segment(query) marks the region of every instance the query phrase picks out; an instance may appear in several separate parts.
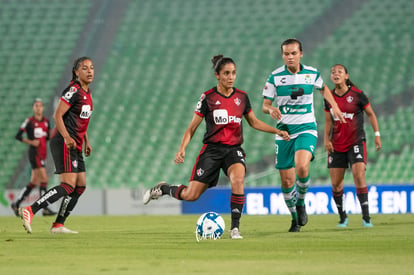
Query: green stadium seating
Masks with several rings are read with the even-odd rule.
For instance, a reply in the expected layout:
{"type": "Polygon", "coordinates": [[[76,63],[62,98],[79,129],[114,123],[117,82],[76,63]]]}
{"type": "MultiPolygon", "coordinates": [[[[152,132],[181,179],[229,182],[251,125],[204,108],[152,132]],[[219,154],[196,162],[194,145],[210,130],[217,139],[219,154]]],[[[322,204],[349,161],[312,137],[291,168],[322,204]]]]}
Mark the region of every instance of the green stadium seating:
{"type": "MultiPolygon", "coordinates": [[[[92,188],[148,187],[161,180],[167,180],[173,184],[185,183],[189,178],[195,158],[200,151],[205,125],[201,125],[187,149],[186,162],[178,167],[172,161],[181,141],[181,137],[190,120],[196,103],[201,93],[217,84],[209,62],[213,55],[222,53],[235,59],[238,71],[236,87],[248,92],[256,116],[268,123],[274,123],[261,110],[263,85],[269,73],[282,63],[279,53],[279,43],[288,37],[296,37],[328,8],[335,4],[335,0],[325,0],[315,3],[303,0],[296,1],[282,0],[274,4],[266,0],[259,0],[254,2],[233,0],[223,1],[216,0],[192,2],[181,0],[170,1],[166,0],[150,1],[139,0],[130,2],[103,68],[94,83],[94,111],[89,134],[95,152],[87,159],[88,183],[92,188]],[[291,20],[292,9],[300,20],[291,20]]],[[[0,99],[2,111],[13,115],[0,117],[1,159],[0,184],[7,184],[25,150],[25,146],[16,144],[14,135],[24,118],[30,115],[34,91],[48,103],[82,29],[92,5],[92,1],[28,1],[12,1],[0,0],[0,35],[7,38],[0,43],[0,99]],[[67,15],[67,10],[77,11],[77,21],[67,15]],[[8,90],[19,91],[12,94],[3,92],[8,90]]],[[[390,96],[398,96],[414,86],[412,63],[414,52],[412,33],[414,0],[377,1],[368,1],[311,52],[304,56],[304,63],[317,67],[330,87],[329,75],[332,64],[343,63],[350,70],[352,80],[369,96],[374,107],[387,103],[390,96]]],[[[377,112],[381,128],[383,147],[380,153],[375,151],[371,126],[366,118],[368,152],[367,181],[371,183],[413,183],[414,177],[412,155],[414,130],[412,126],[414,107],[412,102],[408,106],[399,108],[391,113],[377,112]]],[[[244,122],[245,144],[248,165],[273,155],[274,140],[272,135],[255,131],[244,122]]],[[[320,143],[311,166],[312,184],[330,184],[329,171],[326,167],[327,155],[320,143]]],[[[257,174],[253,172],[245,181],[248,186],[279,185],[280,179],[272,164],[257,174]]],[[[324,113],[322,96],[315,92],[315,108],[320,138],[322,142],[324,113]]],[[[345,183],[353,184],[352,173],[346,172],[345,183]]]]}
{"type": "MultiPolygon", "coordinates": [[[[249,93],[256,115],[272,123],[268,118],[261,114],[261,91],[267,76],[276,65],[274,61],[277,56],[279,43],[287,36],[294,36],[334,1],[328,0],[321,1],[318,7],[306,1],[299,1],[295,3],[285,0],[277,5],[271,5],[266,1],[257,1],[253,6],[246,2],[233,0],[224,2],[216,0],[189,4],[183,0],[173,1],[162,0],[150,4],[144,1],[131,1],[102,72],[96,84],[95,108],[93,121],[94,125],[90,132],[91,140],[109,136],[114,142],[113,147],[105,147],[105,153],[98,157],[106,161],[90,161],[90,169],[105,169],[115,170],[114,176],[124,182],[113,182],[112,178],[100,183],[106,186],[127,186],[134,187],[138,185],[151,186],[157,181],[168,180],[175,184],[188,180],[195,158],[201,147],[201,140],[205,129],[204,122],[187,148],[186,163],[180,167],[173,164],[174,155],[180,144],[182,134],[190,121],[196,103],[201,93],[212,87],[216,84],[209,60],[215,55],[221,53],[234,58],[238,66],[238,74],[237,87],[249,93]],[[294,5],[303,20],[291,21],[286,14],[289,5],[294,5]],[[262,16],[269,13],[278,14],[278,28],[270,27],[274,25],[273,18],[262,16]],[[232,13],[224,12],[227,6],[232,9],[232,13]]],[[[245,148],[248,155],[247,162],[252,163],[273,152],[273,136],[250,129],[245,122],[245,148]]],[[[97,144],[99,150],[104,144],[101,139],[97,144]]]]}
{"type": "Polygon", "coordinates": [[[32,102],[35,97],[41,97],[47,106],[55,92],[55,89],[74,46],[77,41],[91,6],[91,1],[48,1],[44,0],[34,1],[12,1],[0,0],[0,35],[3,39],[0,44],[0,94],[2,113],[7,115],[0,116],[0,132],[2,133],[0,149],[2,153],[0,160],[1,171],[0,178],[0,186],[9,184],[10,176],[14,174],[20,160],[27,149],[25,145],[19,144],[14,140],[14,136],[24,119],[32,114],[32,102]],[[70,10],[76,11],[76,20],[71,16],[67,16],[70,10]],[[82,10],[78,7],[82,3],[82,10]]]}

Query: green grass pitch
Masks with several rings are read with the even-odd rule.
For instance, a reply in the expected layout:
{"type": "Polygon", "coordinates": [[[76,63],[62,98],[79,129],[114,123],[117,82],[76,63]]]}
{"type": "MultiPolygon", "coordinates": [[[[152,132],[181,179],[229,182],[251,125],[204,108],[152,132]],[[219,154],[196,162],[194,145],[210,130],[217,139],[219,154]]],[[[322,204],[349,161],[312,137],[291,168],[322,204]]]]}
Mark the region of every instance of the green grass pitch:
{"type": "MultiPolygon", "coordinates": [[[[81,232],[77,235],[51,235],[48,231],[54,218],[37,216],[33,220],[33,234],[26,234],[18,217],[0,217],[0,274],[179,274],[374,274],[414,274],[414,214],[403,215],[373,215],[374,228],[362,228],[360,215],[351,215],[349,227],[345,229],[336,228],[338,217],[334,215],[309,215],[309,222],[300,233],[287,233],[290,222],[290,216],[243,216],[241,226],[244,240],[230,240],[228,234],[228,227],[222,239],[196,242],[194,232],[198,215],[164,216],[103,216],[95,217],[71,216],[67,222],[67,227],[81,232]]],[[[223,215],[227,227],[230,223],[230,215],[223,215]]]]}

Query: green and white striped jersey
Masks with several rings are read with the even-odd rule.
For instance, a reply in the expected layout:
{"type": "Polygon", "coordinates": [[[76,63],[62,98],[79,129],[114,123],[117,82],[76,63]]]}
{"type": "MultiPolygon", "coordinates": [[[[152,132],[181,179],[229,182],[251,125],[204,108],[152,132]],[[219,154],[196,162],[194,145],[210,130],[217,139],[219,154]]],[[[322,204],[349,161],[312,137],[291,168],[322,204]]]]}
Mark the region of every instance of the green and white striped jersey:
{"type": "MultiPolygon", "coordinates": [[[[315,68],[301,64],[299,73],[293,74],[287,70],[286,65],[278,68],[272,72],[267,81],[263,91],[263,95],[266,99],[277,100],[277,105],[282,115],[282,119],[277,122],[277,128],[288,132],[291,138],[296,138],[299,134],[308,133],[317,136],[317,128],[313,105],[313,94],[314,88],[322,89],[323,85],[323,80],[318,70],[315,68]]],[[[276,139],[281,139],[280,137],[276,136],[276,139]]]]}

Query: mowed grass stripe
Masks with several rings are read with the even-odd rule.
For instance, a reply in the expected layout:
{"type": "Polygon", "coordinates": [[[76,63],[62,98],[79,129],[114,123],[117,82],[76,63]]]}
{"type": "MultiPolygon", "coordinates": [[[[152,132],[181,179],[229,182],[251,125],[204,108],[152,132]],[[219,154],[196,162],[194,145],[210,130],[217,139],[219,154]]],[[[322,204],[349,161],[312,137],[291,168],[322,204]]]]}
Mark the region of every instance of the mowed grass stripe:
{"type": "Polygon", "coordinates": [[[196,242],[194,234],[197,215],[169,216],[103,216],[95,217],[73,216],[68,219],[66,226],[81,233],[77,235],[52,235],[48,232],[54,218],[37,216],[33,220],[33,234],[26,234],[22,227],[20,219],[13,217],[0,217],[0,274],[20,274],[24,273],[37,274],[396,274],[414,274],[414,215],[372,215],[374,228],[363,228],[360,215],[349,215],[350,223],[347,229],[336,229],[337,215],[309,215],[309,222],[300,233],[287,233],[290,223],[290,216],[243,216],[241,226],[244,240],[230,240],[228,234],[231,216],[223,215],[226,222],[226,232],[222,239],[196,242]]]}

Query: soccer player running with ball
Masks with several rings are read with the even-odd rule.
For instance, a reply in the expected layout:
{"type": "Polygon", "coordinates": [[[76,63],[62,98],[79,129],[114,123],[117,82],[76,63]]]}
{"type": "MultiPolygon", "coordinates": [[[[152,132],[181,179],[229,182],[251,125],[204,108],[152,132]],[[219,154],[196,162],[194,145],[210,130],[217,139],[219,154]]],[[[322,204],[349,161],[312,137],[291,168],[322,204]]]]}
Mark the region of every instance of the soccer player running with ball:
{"type": "Polygon", "coordinates": [[[328,151],[328,166],[332,183],[332,187],[333,197],[337,207],[340,220],[337,227],[347,227],[348,223],[348,219],[343,201],[344,194],[343,183],[345,171],[351,165],[352,172],[355,185],[362,212],[362,221],[364,227],[373,227],[369,214],[368,191],[365,179],[366,161],[366,141],[364,129],[364,112],[366,113],[374,131],[375,137],[375,145],[378,152],[381,148],[381,142],[379,128],[376,116],[370,104],[368,97],[350,81],[348,71],[344,65],[339,64],[332,66],[330,79],[335,84],[335,88],[331,92],[336,103],[342,111],[347,122],[346,124],[341,123],[331,115],[331,104],[325,101],[325,125],[324,140],[325,150],[328,151]]]}
{"type": "MultiPolygon", "coordinates": [[[[33,115],[25,120],[19,129],[16,135],[16,139],[29,145],[28,156],[32,168],[30,182],[27,186],[26,185],[23,189],[17,200],[10,205],[16,216],[19,216],[18,211],[20,205],[30,194],[33,188],[39,186],[40,196],[44,195],[47,191],[48,179],[47,173],[45,168],[47,155],[47,142],[51,134],[50,123],[48,118],[43,115],[44,107],[42,100],[40,98],[36,98],[33,103],[33,115]],[[22,135],[26,132],[27,138],[22,135]]],[[[57,214],[51,210],[46,206],[43,210],[43,216],[49,216],[57,214]]]]}
{"type": "Polygon", "coordinates": [[[323,96],[332,106],[332,113],[341,122],[345,122],[341,112],[324,82],[318,70],[312,67],[301,64],[300,62],[303,55],[301,42],[295,39],[288,39],[281,44],[282,57],[285,64],[272,72],[265,85],[263,92],[264,99],[262,108],[263,112],[270,115],[272,119],[277,120],[277,128],[288,132],[291,140],[285,140],[276,135],[275,141],[276,163],[275,167],[279,170],[284,200],[291,214],[292,220],[289,232],[299,232],[301,227],[307,224],[308,219],[304,201],[310,182],[309,165],[314,156],[314,152],[317,142],[317,128],[313,105],[313,92],[314,88],[318,89],[323,96]],[[271,105],[276,99],[277,107],[271,105]]]}
{"type": "Polygon", "coordinates": [[[74,208],[79,198],[84,192],[86,185],[85,165],[82,153],[82,149],[84,149],[85,156],[89,156],[92,151],[86,131],[88,127],[93,108],[91,93],[89,86],[93,80],[94,76],[94,67],[91,59],[87,57],[82,57],[75,60],[72,72],[72,80],[69,85],[63,92],[58,105],[55,111],[54,116],[57,132],[54,137],[52,137],[50,145],[56,169],[56,173],[60,175],[60,185],[54,187],[36,201],[30,206],[19,209],[19,214],[22,219],[24,228],[28,233],[32,232],[31,224],[34,214],[41,209],[63,197],[57,217],[50,230],[51,233],[66,233],[73,234],[78,232],[68,229],[64,225],[66,219],[74,208]]]}
{"type": "Polygon", "coordinates": [[[236,63],[230,58],[219,55],[212,58],[214,74],[218,82],[217,86],[203,93],[198,102],[192,120],[184,133],[181,145],[175,156],[175,163],[179,164],[184,162],[186,148],[204,117],[206,122],[206,131],[204,135],[202,148],[197,158],[191,174],[189,185],[169,185],[165,182],[159,183],[144,194],[143,200],[145,204],[164,195],[169,195],[179,200],[195,201],[209,188],[217,185],[220,169],[229,177],[232,191],[230,202],[231,210],[231,224],[230,239],[242,239],[239,229],[241,216],[245,202],[244,187],[244,180],[246,167],[245,160],[245,153],[241,146],[243,142],[242,121],[243,116],[252,128],[265,132],[276,134],[283,140],[290,140],[287,132],[271,127],[257,118],[252,110],[247,93],[232,86],[236,78],[236,63]]]}

